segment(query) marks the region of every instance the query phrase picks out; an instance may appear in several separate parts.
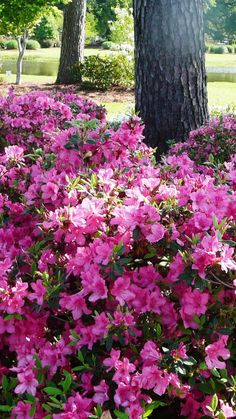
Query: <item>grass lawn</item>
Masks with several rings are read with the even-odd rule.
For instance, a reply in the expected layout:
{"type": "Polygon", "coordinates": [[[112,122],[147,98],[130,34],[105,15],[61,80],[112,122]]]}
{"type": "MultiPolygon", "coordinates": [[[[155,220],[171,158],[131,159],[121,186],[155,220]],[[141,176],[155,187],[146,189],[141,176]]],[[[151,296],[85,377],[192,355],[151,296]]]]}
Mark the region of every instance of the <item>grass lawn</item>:
{"type": "MultiPolygon", "coordinates": [[[[35,51],[31,50],[26,50],[25,53],[24,60],[37,60],[41,62],[46,61],[58,61],[60,56],[60,48],[51,48],[49,49],[40,49],[35,51]]],[[[206,54],[206,63],[207,67],[236,67],[236,54],[206,54]]],[[[0,50],[0,60],[13,60],[17,58],[18,52],[15,50],[0,50]]],[[[100,54],[101,55],[107,55],[110,51],[106,50],[102,50],[97,48],[85,48],[85,56],[100,54]]]]}
{"type": "MultiPolygon", "coordinates": [[[[25,84],[30,84],[34,85],[41,84],[53,84],[55,81],[55,77],[53,76],[44,76],[26,75],[22,75],[22,83],[25,84]]],[[[14,84],[16,80],[16,75],[14,74],[10,75],[12,76],[7,76],[4,74],[0,75],[0,84],[3,82],[9,84],[14,84]]]]}
{"type": "MultiPolygon", "coordinates": [[[[31,61],[41,61],[39,62],[53,61],[57,62],[59,61],[60,53],[60,48],[52,48],[48,49],[44,48],[45,49],[33,50],[27,50],[25,51],[24,60],[31,61]]],[[[16,60],[18,55],[18,54],[17,50],[0,50],[0,62],[4,60],[16,60]]],[[[95,55],[99,54],[101,55],[105,55],[110,51],[94,48],[86,48],[85,51],[85,56],[95,55]]]]}
{"type": "Polygon", "coordinates": [[[236,54],[206,54],[206,66],[209,67],[235,67],[236,69],[236,54]]]}
{"type": "MultiPolygon", "coordinates": [[[[218,82],[208,83],[208,93],[209,107],[210,109],[220,107],[226,108],[230,106],[236,106],[236,83],[218,82]]],[[[108,111],[108,116],[112,118],[114,117],[118,117],[125,114],[132,112],[134,108],[134,103],[111,102],[103,103],[108,111]]]]}

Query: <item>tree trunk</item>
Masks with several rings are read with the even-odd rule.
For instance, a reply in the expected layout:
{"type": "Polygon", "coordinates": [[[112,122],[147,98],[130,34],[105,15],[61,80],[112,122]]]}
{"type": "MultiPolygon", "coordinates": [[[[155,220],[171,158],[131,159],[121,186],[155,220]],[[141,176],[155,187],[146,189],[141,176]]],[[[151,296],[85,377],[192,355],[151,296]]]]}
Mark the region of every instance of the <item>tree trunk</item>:
{"type": "Polygon", "coordinates": [[[134,0],[135,38],[135,47],[136,109],[140,114],[146,126],[145,130],[146,142],[150,146],[158,148],[158,154],[167,150],[167,140],[174,140],[180,141],[185,139],[190,131],[204,124],[208,118],[207,97],[207,84],[205,64],[203,20],[203,9],[202,0],[134,0]]]}
{"type": "Polygon", "coordinates": [[[18,36],[17,38],[18,52],[17,65],[16,80],[16,84],[19,85],[21,84],[22,69],[23,63],[23,58],[26,47],[28,36],[29,35],[25,34],[22,36],[18,36]]]}
{"type": "Polygon", "coordinates": [[[86,6],[86,0],[72,0],[65,8],[64,13],[64,17],[62,37],[62,41],[60,61],[56,84],[70,84],[74,82],[73,73],[73,66],[78,62],[82,62],[84,57],[85,28],[86,6]]]}

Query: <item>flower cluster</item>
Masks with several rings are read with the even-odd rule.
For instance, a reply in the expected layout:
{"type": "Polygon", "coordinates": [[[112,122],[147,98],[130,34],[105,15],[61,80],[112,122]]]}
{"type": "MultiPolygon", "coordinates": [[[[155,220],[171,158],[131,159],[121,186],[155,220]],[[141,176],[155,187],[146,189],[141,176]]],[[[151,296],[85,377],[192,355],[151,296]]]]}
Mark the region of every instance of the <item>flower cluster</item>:
{"type": "MultiPolygon", "coordinates": [[[[79,419],[109,417],[139,419],[164,412],[170,417],[182,416],[191,419],[206,417],[235,418],[235,335],[236,261],[235,257],[236,235],[236,156],[231,156],[217,168],[190,158],[186,151],[178,153],[175,146],[161,163],[156,165],[151,151],[142,141],[143,127],[136,116],[118,126],[107,123],[104,110],[72,93],[57,94],[33,93],[18,97],[11,92],[10,97],[0,99],[1,134],[0,175],[0,382],[1,388],[0,405],[1,417],[22,418],[79,419]]],[[[233,133],[236,121],[229,119],[233,133]]]]}

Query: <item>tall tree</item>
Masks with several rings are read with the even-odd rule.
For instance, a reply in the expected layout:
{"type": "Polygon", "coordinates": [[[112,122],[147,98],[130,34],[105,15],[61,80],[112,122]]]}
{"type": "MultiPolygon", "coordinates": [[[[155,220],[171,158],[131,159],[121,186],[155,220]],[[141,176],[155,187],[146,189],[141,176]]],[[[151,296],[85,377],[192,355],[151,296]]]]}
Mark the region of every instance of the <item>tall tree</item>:
{"type": "MultiPolygon", "coordinates": [[[[0,0],[0,30],[1,34],[11,35],[16,38],[18,46],[17,72],[16,81],[17,85],[21,83],[22,68],[23,58],[26,47],[27,40],[29,35],[42,15],[46,13],[50,8],[58,3],[58,0],[6,0],[0,0]]],[[[64,4],[67,0],[63,0],[64,4]]]]}
{"type": "Polygon", "coordinates": [[[86,5],[86,0],[72,0],[65,8],[64,12],[64,16],[62,36],[62,42],[60,60],[59,68],[56,83],[61,84],[72,84],[74,79],[73,74],[73,66],[78,62],[82,62],[84,57],[85,29],[86,5]]]}
{"type": "Polygon", "coordinates": [[[203,10],[202,0],[134,0],[135,40],[135,55],[136,67],[135,71],[136,85],[136,106],[146,126],[145,131],[146,141],[150,146],[158,147],[158,152],[166,151],[168,140],[175,139],[179,141],[184,140],[190,131],[202,125],[208,119],[207,100],[207,86],[204,51],[203,10]]]}

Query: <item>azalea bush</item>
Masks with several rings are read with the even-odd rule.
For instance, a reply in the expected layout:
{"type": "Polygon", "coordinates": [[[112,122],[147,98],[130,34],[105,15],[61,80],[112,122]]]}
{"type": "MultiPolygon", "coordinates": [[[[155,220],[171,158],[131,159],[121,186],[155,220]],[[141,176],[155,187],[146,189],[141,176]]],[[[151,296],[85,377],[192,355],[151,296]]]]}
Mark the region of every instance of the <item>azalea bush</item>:
{"type": "MultiPolygon", "coordinates": [[[[139,419],[148,417],[223,418],[235,417],[236,359],[235,333],[236,237],[236,155],[230,155],[225,162],[212,160],[212,148],[205,161],[189,155],[191,146],[174,146],[160,164],[156,165],[153,153],[142,141],[143,127],[137,117],[112,125],[107,122],[104,109],[71,93],[32,93],[18,97],[11,92],[9,96],[0,100],[0,136],[1,140],[0,173],[1,178],[0,191],[0,335],[0,381],[1,385],[0,402],[1,417],[21,419],[26,418],[68,419],[103,418],[139,419]]],[[[229,118],[225,129],[224,120],[218,119],[213,125],[216,132],[228,130],[227,141],[235,134],[236,120],[229,118]]],[[[196,138],[198,156],[204,155],[206,143],[197,142],[197,134],[192,132],[190,139],[196,138]]],[[[214,147],[221,147],[221,139],[217,133],[214,147]]],[[[205,138],[210,127],[205,127],[201,133],[205,138]]]]}

